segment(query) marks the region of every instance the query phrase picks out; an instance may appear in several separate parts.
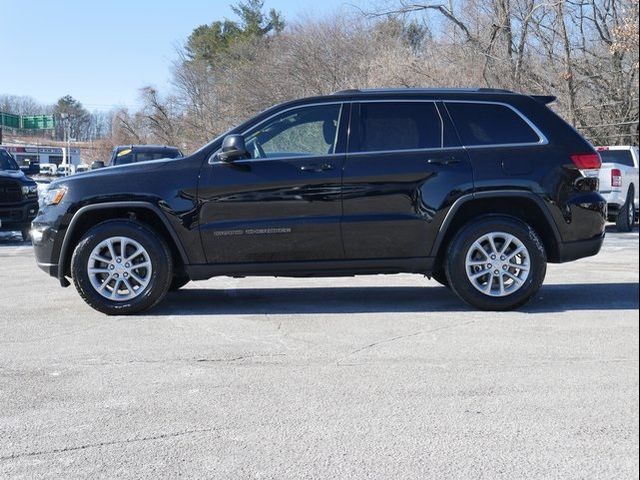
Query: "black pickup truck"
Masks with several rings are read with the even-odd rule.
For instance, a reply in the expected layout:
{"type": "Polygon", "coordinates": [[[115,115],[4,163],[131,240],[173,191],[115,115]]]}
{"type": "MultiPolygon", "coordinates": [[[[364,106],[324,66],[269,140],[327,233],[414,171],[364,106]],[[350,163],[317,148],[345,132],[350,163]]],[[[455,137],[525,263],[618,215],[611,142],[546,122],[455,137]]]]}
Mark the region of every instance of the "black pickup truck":
{"type": "Polygon", "coordinates": [[[25,176],[11,155],[4,149],[0,148],[0,231],[20,231],[24,240],[28,241],[31,223],[38,213],[38,195],[36,182],[25,176]]]}

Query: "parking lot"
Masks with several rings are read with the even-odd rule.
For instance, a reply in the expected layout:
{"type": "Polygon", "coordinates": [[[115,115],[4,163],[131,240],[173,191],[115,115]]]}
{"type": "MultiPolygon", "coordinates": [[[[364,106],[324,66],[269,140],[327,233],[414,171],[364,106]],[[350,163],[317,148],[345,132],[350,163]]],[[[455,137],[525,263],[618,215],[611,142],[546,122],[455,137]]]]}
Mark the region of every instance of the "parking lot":
{"type": "Polygon", "coordinates": [[[36,268],[30,247],[6,235],[0,239],[0,478],[165,477],[286,479],[291,478],[590,478],[632,478],[638,476],[638,229],[629,235],[610,232],[600,255],[567,265],[550,265],[545,285],[534,301],[516,313],[488,313],[470,310],[445,288],[415,274],[331,279],[221,278],[190,284],[148,315],[133,317],[106,317],[87,307],[72,288],[64,289],[36,268]]]}

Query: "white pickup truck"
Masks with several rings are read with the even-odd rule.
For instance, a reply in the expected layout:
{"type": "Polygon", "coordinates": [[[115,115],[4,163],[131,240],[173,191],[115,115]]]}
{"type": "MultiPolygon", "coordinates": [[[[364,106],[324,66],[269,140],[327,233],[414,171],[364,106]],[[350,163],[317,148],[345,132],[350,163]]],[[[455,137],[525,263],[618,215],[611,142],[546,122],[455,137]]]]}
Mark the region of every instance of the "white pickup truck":
{"type": "Polygon", "coordinates": [[[631,231],[636,220],[639,206],[639,193],[640,189],[639,176],[639,152],[638,147],[630,146],[604,146],[596,148],[602,159],[602,166],[599,173],[600,192],[607,201],[610,221],[615,221],[618,231],[625,232],[631,231]]]}

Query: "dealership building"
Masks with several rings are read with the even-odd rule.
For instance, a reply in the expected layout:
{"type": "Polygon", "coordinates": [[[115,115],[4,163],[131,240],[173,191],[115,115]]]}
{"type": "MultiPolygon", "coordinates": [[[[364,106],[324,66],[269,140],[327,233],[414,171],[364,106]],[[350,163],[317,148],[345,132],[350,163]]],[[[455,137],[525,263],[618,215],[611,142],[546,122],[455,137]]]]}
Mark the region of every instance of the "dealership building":
{"type": "Polygon", "coordinates": [[[81,164],[81,150],[78,148],[55,147],[40,146],[18,145],[0,145],[0,147],[8,151],[16,160],[20,166],[25,166],[36,163],[43,164],[54,164],[59,165],[65,162],[72,165],[77,165],[81,164]],[[65,149],[67,151],[65,160],[65,149]]]}

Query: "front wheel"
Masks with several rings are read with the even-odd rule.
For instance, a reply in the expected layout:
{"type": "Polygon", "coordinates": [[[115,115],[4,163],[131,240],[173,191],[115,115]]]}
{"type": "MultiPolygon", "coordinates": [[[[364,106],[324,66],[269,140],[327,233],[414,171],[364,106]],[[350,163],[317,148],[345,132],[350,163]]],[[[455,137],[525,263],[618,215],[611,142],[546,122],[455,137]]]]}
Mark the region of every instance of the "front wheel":
{"type": "Polygon", "coordinates": [[[499,311],[510,310],[523,305],[531,299],[539,290],[546,274],[547,259],[543,245],[537,233],[528,225],[512,217],[494,216],[486,216],[468,224],[459,231],[449,246],[445,263],[447,278],[452,289],[462,300],[479,309],[499,311]]]}
{"type": "Polygon", "coordinates": [[[71,264],[71,272],[74,283],[80,295],[92,308],[108,315],[122,315],[138,313],[153,307],[165,297],[173,277],[171,253],[166,244],[160,236],[142,224],[133,221],[119,220],[111,220],[99,224],[91,229],[82,237],[73,254],[71,264]]]}
{"type": "Polygon", "coordinates": [[[21,235],[24,242],[31,242],[31,237],[30,230],[27,228],[25,228],[21,230],[21,235]]]}

